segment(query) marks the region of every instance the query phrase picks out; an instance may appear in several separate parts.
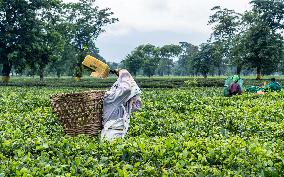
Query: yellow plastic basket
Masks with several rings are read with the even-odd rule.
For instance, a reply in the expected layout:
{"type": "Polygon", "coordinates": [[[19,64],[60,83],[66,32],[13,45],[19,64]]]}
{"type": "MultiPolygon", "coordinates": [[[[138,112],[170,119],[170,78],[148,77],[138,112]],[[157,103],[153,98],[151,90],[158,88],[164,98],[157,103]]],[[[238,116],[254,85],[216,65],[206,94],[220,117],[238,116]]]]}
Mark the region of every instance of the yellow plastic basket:
{"type": "Polygon", "coordinates": [[[110,70],[109,66],[103,62],[97,59],[96,58],[89,55],[87,55],[82,63],[85,66],[89,68],[95,72],[93,72],[91,73],[92,78],[93,77],[103,78],[107,78],[109,74],[110,70]]]}

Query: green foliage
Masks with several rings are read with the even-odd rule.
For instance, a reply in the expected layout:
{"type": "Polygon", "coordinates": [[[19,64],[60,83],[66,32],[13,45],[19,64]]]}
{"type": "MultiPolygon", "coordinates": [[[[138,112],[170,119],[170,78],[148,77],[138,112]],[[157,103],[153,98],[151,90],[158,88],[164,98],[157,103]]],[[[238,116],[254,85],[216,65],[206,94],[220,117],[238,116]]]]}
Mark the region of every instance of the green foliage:
{"type": "Polygon", "coordinates": [[[194,63],[194,58],[196,55],[198,51],[198,46],[193,45],[187,42],[180,42],[180,45],[182,50],[178,60],[176,63],[174,73],[177,75],[183,75],[181,76],[188,75],[197,75],[197,74],[194,70],[193,61],[194,63]]]}
{"type": "Polygon", "coordinates": [[[70,45],[74,46],[77,50],[78,55],[77,56],[77,64],[79,68],[79,66],[87,54],[97,55],[97,49],[95,45],[95,41],[100,34],[105,31],[105,26],[109,24],[115,23],[119,19],[111,17],[114,13],[110,11],[110,8],[100,9],[96,5],[94,0],[83,0],[75,3],[69,3],[64,5],[64,17],[66,21],[67,31],[66,36],[70,45]]]}
{"type": "Polygon", "coordinates": [[[136,50],[135,50],[130,53],[132,54],[128,54],[124,60],[122,62],[125,68],[127,68],[129,72],[135,76],[136,76],[138,71],[139,71],[142,66],[143,61],[142,59],[142,55],[140,51],[136,50]]]}
{"type": "Polygon", "coordinates": [[[246,51],[245,61],[252,67],[257,68],[257,74],[260,75],[261,71],[265,74],[269,74],[276,70],[281,60],[282,60],[284,43],[283,42],[283,38],[281,35],[281,31],[283,31],[284,9],[284,1],[279,1],[272,0],[268,1],[250,1],[253,7],[251,11],[244,13],[244,20],[249,26],[245,33],[244,38],[244,44],[246,48],[245,53],[246,51]]]}
{"type": "Polygon", "coordinates": [[[36,4],[33,0],[29,3],[24,0],[14,1],[8,0],[10,1],[1,1],[0,8],[0,19],[1,23],[0,28],[0,44],[1,54],[0,63],[5,64],[3,65],[2,74],[4,76],[9,76],[12,67],[13,61],[17,60],[21,60],[22,55],[22,49],[25,45],[26,40],[25,40],[33,26],[32,22],[35,20],[36,16],[35,10],[39,9],[42,5],[40,2],[36,4]]]}
{"type": "MultiPolygon", "coordinates": [[[[17,86],[24,87],[28,86],[41,87],[51,87],[58,88],[62,87],[73,88],[71,87],[78,88],[110,88],[117,78],[116,77],[112,77],[105,79],[97,79],[90,77],[83,77],[80,82],[74,82],[74,78],[70,77],[63,77],[59,79],[52,77],[47,77],[44,81],[40,81],[39,78],[21,77],[11,77],[10,83],[4,83],[0,82],[0,86],[17,86]]],[[[195,87],[223,87],[225,78],[223,77],[210,77],[206,78],[198,77],[150,77],[152,78],[144,77],[136,77],[135,79],[140,88],[172,88],[195,87]]],[[[258,86],[263,85],[264,82],[269,82],[270,78],[260,80],[256,80],[251,78],[244,78],[244,86],[252,86],[250,85],[258,86]]],[[[277,78],[277,81],[282,85],[284,85],[284,78],[277,78]]]]}
{"type": "Polygon", "coordinates": [[[196,87],[198,84],[197,79],[191,79],[193,80],[188,80],[184,81],[185,85],[188,87],[196,87]]]}
{"type": "Polygon", "coordinates": [[[90,50],[95,49],[95,41],[100,33],[104,32],[104,27],[108,24],[114,23],[119,19],[115,18],[112,18],[113,12],[111,12],[109,8],[101,9],[95,5],[95,0],[81,0],[80,2],[74,3],[70,3],[65,5],[65,11],[66,19],[69,24],[70,34],[70,41],[76,48],[80,50],[84,50],[88,49],[90,50]]]}
{"type": "Polygon", "coordinates": [[[241,14],[236,13],[234,10],[230,10],[226,8],[222,9],[219,5],[211,9],[215,13],[209,17],[209,25],[214,25],[213,28],[213,32],[211,35],[211,42],[212,40],[215,47],[215,53],[219,56],[216,58],[218,63],[216,67],[223,67],[222,64],[235,64],[238,66],[240,62],[239,63],[239,58],[237,58],[232,54],[236,54],[231,51],[235,49],[234,42],[236,36],[240,30],[241,26],[241,14]]]}
{"type": "Polygon", "coordinates": [[[127,55],[126,59],[123,61],[124,65],[129,71],[135,75],[139,71],[137,70],[141,69],[143,70],[143,74],[149,77],[154,75],[157,68],[160,60],[159,53],[159,48],[155,47],[156,46],[149,44],[145,44],[147,45],[141,45],[136,48],[135,49],[131,54],[127,55]]]}
{"type": "Polygon", "coordinates": [[[162,76],[164,75],[168,75],[172,74],[172,68],[174,65],[174,58],[178,58],[182,51],[182,50],[181,46],[171,44],[173,45],[166,45],[162,46],[159,50],[159,55],[160,59],[159,64],[157,70],[158,74],[162,76]]]}
{"type": "Polygon", "coordinates": [[[211,9],[215,13],[209,17],[209,22],[208,22],[210,25],[214,25],[215,23],[215,26],[213,26],[213,30],[212,37],[216,39],[214,40],[222,41],[228,44],[232,38],[233,38],[237,31],[237,27],[239,26],[240,20],[239,22],[240,15],[233,10],[230,10],[226,8],[222,10],[220,6],[216,6],[211,9]]]}
{"type": "MultiPolygon", "coordinates": [[[[34,75],[38,72],[42,80],[47,65],[51,65],[56,66],[61,63],[66,57],[66,52],[76,49],[74,57],[69,58],[69,62],[79,64],[83,59],[87,53],[91,54],[99,58],[98,50],[95,46],[95,41],[99,35],[103,32],[106,25],[116,22],[117,18],[112,18],[113,13],[109,8],[99,9],[94,0],[85,0],[75,3],[64,3],[59,0],[32,0],[28,1],[24,0],[14,1],[9,0],[0,2],[0,56],[0,61],[3,65],[2,76],[8,76],[13,68],[18,73],[22,74],[24,69],[29,70],[29,75],[34,75]],[[70,44],[74,48],[70,50],[70,44]],[[67,45],[67,51],[63,52],[67,45]]],[[[58,76],[62,73],[62,67],[54,67],[58,76]]]]}
{"type": "Polygon", "coordinates": [[[213,26],[212,40],[217,41],[222,44],[220,50],[224,57],[223,59],[226,63],[235,65],[237,68],[237,74],[239,75],[242,68],[248,67],[249,68],[257,68],[257,78],[259,79],[261,73],[266,74],[270,74],[280,69],[279,66],[283,59],[283,36],[280,34],[283,32],[284,6],[284,2],[281,0],[273,0],[263,1],[253,0],[249,3],[252,5],[252,9],[247,11],[243,14],[239,14],[232,10],[222,9],[218,6],[213,8],[214,14],[210,16],[209,24],[213,26]]]}
{"type": "Polygon", "coordinates": [[[49,63],[47,71],[52,74],[56,74],[57,77],[59,77],[64,74],[70,76],[71,76],[74,74],[73,70],[75,66],[76,68],[77,62],[77,54],[76,49],[72,46],[68,44],[65,44],[63,52],[61,53],[61,57],[56,60],[53,60],[53,61],[49,63]]]}
{"type": "Polygon", "coordinates": [[[137,50],[141,52],[141,58],[143,62],[142,63],[142,68],[144,75],[148,76],[149,77],[154,75],[157,68],[158,64],[160,60],[159,55],[159,49],[153,45],[149,44],[145,44],[147,45],[142,45],[138,47],[137,46],[137,50]]]}
{"type": "Polygon", "coordinates": [[[38,64],[38,72],[40,76],[41,80],[43,79],[46,66],[50,63],[59,60],[61,57],[61,52],[63,52],[65,43],[65,39],[58,29],[61,25],[59,20],[60,18],[60,1],[53,1],[48,3],[44,3],[44,8],[40,9],[37,16],[36,20],[34,21],[35,25],[34,26],[30,37],[31,43],[28,47],[30,57],[26,57],[27,63],[34,65],[34,64],[38,64]]]}
{"type": "Polygon", "coordinates": [[[270,34],[269,30],[268,28],[256,26],[257,27],[252,28],[248,31],[244,37],[245,37],[244,45],[246,46],[246,50],[245,48],[246,54],[245,59],[248,66],[252,67],[257,68],[262,71],[263,74],[270,74],[274,72],[278,68],[279,64],[282,59],[283,53],[282,49],[283,47],[283,40],[281,36],[276,34],[270,34]]]}
{"type": "Polygon", "coordinates": [[[136,75],[139,70],[143,70],[143,75],[150,77],[156,74],[163,76],[164,74],[169,75],[172,73],[172,69],[174,65],[173,59],[178,57],[183,49],[178,45],[165,45],[160,48],[150,44],[145,44],[147,45],[141,45],[136,48],[129,54],[126,57],[122,62],[127,69],[134,75],[136,75]]]}
{"type": "Polygon", "coordinates": [[[211,44],[207,43],[201,45],[200,50],[194,58],[193,63],[193,67],[194,67],[196,72],[199,73],[201,73],[204,78],[207,78],[208,73],[213,70],[214,62],[214,54],[213,47],[211,44]]]}
{"type": "Polygon", "coordinates": [[[30,88],[0,87],[0,133],[0,176],[147,176],[281,176],[284,172],[283,160],[284,156],[283,141],[284,125],[282,112],[284,93],[272,93],[265,95],[259,95],[251,94],[228,98],[221,96],[222,88],[198,88],[159,90],[143,90],[143,110],[132,115],[129,131],[125,139],[118,139],[112,142],[107,142],[83,135],[75,137],[71,137],[64,135],[63,129],[58,120],[51,112],[49,96],[56,93],[79,91],[78,89],[30,88]]]}

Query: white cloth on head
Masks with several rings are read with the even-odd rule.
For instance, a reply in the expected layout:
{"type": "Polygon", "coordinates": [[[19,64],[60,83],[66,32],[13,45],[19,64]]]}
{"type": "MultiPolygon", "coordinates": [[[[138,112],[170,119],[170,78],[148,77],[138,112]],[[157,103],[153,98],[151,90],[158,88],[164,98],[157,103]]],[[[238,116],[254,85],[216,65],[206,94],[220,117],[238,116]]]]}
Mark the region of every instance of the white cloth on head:
{"type": "Polygon", "coordinates": [[[140,95],[141,91],[137,84],[133,78],[127,70],[121,70],[119,73],[119,77],[113,85],[110,90],[106,92],[104,99],[103,108],[103,129],[101,133],[101,138],[105,138],[109,140],[120,137],[124,137],[128,130],[130,121],[130,116],[131,112],[137,111],[142,107],[140,95]]]}

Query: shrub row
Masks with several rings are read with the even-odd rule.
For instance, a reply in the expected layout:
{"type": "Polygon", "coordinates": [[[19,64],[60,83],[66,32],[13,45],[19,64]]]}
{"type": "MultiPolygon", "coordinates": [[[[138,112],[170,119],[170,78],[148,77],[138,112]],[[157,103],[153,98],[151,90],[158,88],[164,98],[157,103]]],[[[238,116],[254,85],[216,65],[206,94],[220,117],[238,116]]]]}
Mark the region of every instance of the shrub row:
{"type": "MultiPolygon", "coordinates": [[[[39,81],[38,79],[26,78],[12,78],[11,82],[7,83],[0,83],[0,86],[28,86],[51,87],[65,87],[98,88],[108,88],[112,86],[116,79],[114,78],[110,78],[102,80],[103,79],[84,78],[78,82],[71,78],[59,78],[61,79],[53,78],[48,78],[43,81],[39,81]]],[[[205,79],[203,78],[181,77],[180,78],[176,77],[170,78],[172,77],[156,78],[141,78],[137,77],[136,80],[138,84],[141,88],[169,88],[192,87],[223,87],[224,83],[224,78],[209,78],[205,79]]],[[[251,79],[244,79],[244,86],[253,85],[261,85],[264,81],[269,82],[268,79],[259,80],[251,79]]],[[[284,83],[284,79],[277,80],[283,85],[284,83]]]]}

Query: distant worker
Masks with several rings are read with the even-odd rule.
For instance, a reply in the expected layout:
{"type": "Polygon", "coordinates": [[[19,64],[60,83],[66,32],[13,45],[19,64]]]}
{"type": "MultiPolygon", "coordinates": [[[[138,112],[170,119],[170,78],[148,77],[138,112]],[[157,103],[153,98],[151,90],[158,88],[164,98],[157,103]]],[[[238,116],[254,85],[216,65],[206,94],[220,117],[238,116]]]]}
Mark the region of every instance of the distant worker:
{"type": "Polygon", "coordinates": [[[275,78],[271,78],[271,81],[267,84],[264,86],[264,91],[268,92],[281,91],[281,87],[280,83],[277,82],[275,78]]]}
{"type": "Polygon", "coordinates": [[[229,96],[237,95],[241,95],[242,94],[242,90],[240,84],[238,82],[240,78],[239,77],[235,75],[234,77],[233,75],[233,83],[229,85],[229,89],[228,87],[229,92],[229,96]]]}

